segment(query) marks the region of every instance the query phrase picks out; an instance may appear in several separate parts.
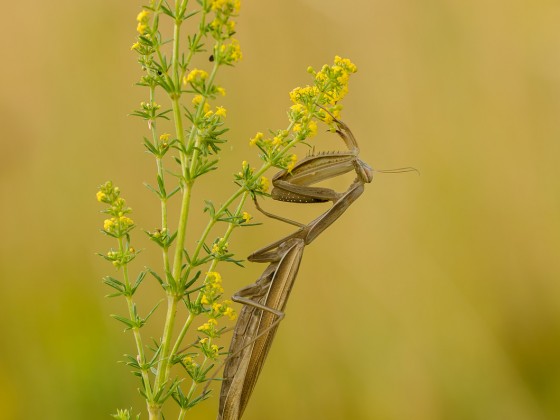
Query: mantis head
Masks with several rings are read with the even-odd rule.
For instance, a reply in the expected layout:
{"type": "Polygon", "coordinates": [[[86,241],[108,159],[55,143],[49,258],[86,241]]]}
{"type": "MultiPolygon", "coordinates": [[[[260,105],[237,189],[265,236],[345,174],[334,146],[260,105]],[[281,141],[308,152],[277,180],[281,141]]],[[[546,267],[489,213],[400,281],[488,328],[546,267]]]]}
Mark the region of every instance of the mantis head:
{"type": "Polygon", "coordinates": [[[373,177],[375,170],[368,165],[368,164],[364,162],[357,158],[356,162],[355,167],[358,178],[358,179],[364,183],[371,183],[373,179],[373,177]]]}

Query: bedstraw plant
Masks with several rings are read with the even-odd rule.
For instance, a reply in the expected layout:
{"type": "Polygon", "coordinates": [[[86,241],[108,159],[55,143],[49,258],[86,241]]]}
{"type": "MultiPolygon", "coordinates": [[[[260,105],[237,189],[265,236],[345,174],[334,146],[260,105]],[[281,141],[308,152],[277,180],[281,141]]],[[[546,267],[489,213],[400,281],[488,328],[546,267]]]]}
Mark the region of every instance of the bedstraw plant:
{"type": "MultiPolygon", "coordinates": [[[[158,269],[146,268],[132,275],[131,264],[140,253],[134,246],[131,233],[135,226],[131,213],[118,187],[109,181],[100,186],[96,199],[104,205],[103,234],[116,239],[116,246],[100,255],[114,266],[117,274],[105,277],[104,282],[114,290],[110,297],[122,296],[126,302],[127,315],[111,315],[133,334],[136,354],[127,355],[125,361],[140,381],[139,391],[145,400],[149,419],[162,419],[164,405],[173,400],[180,408],[179,419],[186,418],[189,411],[210,396],[200,386],[208,381],[227,355],[227,350],[214,343],[228,327],[224,319],[235,320],[236,314],[229,300],[223,298],[222,278],[217,267],[222,262],[241,264],[231,251],[231,235],[237,228],[251,226],[251,216],[244,209],[247,199],[266,195],[270,184],[264,173],[272,167],[290,171],[298,160],[292,148],[317,134],[319,122],[332,126],[332,115],[338,116],[341,108],[338,103],[347,92],[348,78],[357,69],[349,60],[336,57],[332,66],[324,65],[320,71],[308,68],[314,83],[290,92],[292,104],[288,112],[289,125],[284,129],[271,130],[268,135],[259,132],[248,141],[256,147],[263,162],[258,168],[242,162],[240,171],[234,175],[232,194],[218,207],[208,200],[201,206],[209,219],[200,237],[192,237],[188,228],[192,192],[199,177],[209,175],[216,169],[227,129],[224,124],[227,113],[225,108],[214,103],[227,92],[217,82],[217,76],[224,67],[234,66],[242,57],[239,43],[234,37],[240,0],[221,0],[173,1],[150,0],[137,15],[137,38],[132,48],[144,73],[137,85],[146,89],[146,100],[131,114],[146,122],[147,135],[144,139],[144,147],[155,159],[155,184],[147,186],[160,202],[161,218],[156,224],[158,228],[145,232],[161,254],[161,265],[158,269]],[[139,313],[134,298],[146,278],[152,278],[160,285],[166,308],[161,338],[147,340],[140,332],[158,306],[157,301],[147,314],[139,313]],[[208,68],[193,68],[193,58],[205,55],[208,68]],[[170,214],[167,207],[171,199],[180,201],[179,214],[170,214]],[[178,318],[178,305],[186,306],[186,317],[178,318]],[[173,127],[172,133],[163,131],[165,124],[173,127]]],[[[130,419],[134,416],[127,408],[112,415],[119,419],[130,419]]]]}

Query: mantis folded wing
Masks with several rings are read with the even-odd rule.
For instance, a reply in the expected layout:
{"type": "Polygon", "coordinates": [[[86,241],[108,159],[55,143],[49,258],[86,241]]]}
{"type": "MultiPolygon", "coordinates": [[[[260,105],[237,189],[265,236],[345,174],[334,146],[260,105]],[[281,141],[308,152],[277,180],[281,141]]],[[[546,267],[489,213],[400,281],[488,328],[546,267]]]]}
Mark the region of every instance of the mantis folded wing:
{"type": "Polygon", "coordinates": [[[234,295],[232,299],[245,305],[241,311],[234,331],[230,348],[230,354],[225,363],[220,399],[218,420],[238,420],[242,416],[266,358],[279,323],[284,318],[284,310],[296,277],[303,254],[304,247],[311,242],[343,214],[347,209],[363,192],[365,183],[372,182],[373,170],[366,164],[357,158],[358,148],[355,140],[347,126],[337,120],[339,128],[338,132],[351,150],[347,152],[336,152],[308,157],[297,164],[291,172],[283,171],[274,177],[272,195],[276,200],[306,203],[333,201],[333,206],[306,226],[263,211],[256,202],[258,208],[268,216],[300,226],[299,230],[253,253],[248,259],[254,262],[268,262],[268,266],[256,282],[242,289],[234,295]],[[344,193],[338,193],[332,189],[309,186],[318,182],[353,171],[357,172],[357,178],[344,193]]]}

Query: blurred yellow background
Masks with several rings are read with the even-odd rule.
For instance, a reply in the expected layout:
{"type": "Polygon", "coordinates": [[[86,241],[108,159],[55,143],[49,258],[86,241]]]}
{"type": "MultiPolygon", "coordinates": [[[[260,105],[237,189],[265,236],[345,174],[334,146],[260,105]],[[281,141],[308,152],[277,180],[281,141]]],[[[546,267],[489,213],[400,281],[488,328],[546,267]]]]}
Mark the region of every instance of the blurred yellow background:
{"type": "MultiPolygon", "coordinates": [[[[231,130],[221,170],[200,187],[193,209],[201,209],[204,197],[220,203],[234,190],[231,175],[244,159],[258,163],[247,139],[257,131],[285,127],[289,90],[309,82],[305,68],[330,63],[335,54],[353,59],[360,69],[351,81],[342,116],[360,141],[362,159],[378,169],[414,165],[422,175],[379,175],[347,213],[307,249],[286,315],[244,419],[499,420],[560,419],[560,4],[557,0],[481,1],[355,0],[244,1],[237,32],[245,57],[237,68],[224,70],[219,80],[229,93],[224,100],[231,130]]],[[[1,77],[2,164],[0,170],[2,237],[0,244],[0,403],[2,419],[100,419],[120,408],[144,409],[129,368],[115,362],[134,349],[132,339],[108,314],[125,312],[124,301],[103,298],[110,291],[99,280],[114,270],[94,254],[114,245],[99,233],[102,219],[95,198],[96,187],[109,178],[121,187],[139,227],[152,230],[158,223],[158,203],[141,183],[155,181],[153,162],[140,145],[146,126],[127,115],[147,94],[134,84],[141,73],[131,49],[140,2],[62,0],[58,2],[4,2],[4,50],[1,77]]],[[[269,221],[245,235],[235,234],[229,245],[241,258],[292,229],[269,221]]],[[[248,263],[248,269],[223,268],[227,294],[255,280],[265,266],[248,263]]],[[[159,262],[159,254],[137,228],[134,238],[145,251],[134,269],[159,262]]],[[[264,205],[307,221],[323,208],[287,208],[268,201],[264,205]]],[[[215,399],[192,412],[192,419],[214,418],[215,399]]],[[[158,288],[150,283],[139,301],[142,312],[148,309],[158,288]]],[[[318,150],[341,146],[325,133],[313,141],[318,150]]],[[[207,219],[197,213],[191,224],[196,230],[207,219]]],[[[145,332],[157,336],[159,324],[145,332]]]]}

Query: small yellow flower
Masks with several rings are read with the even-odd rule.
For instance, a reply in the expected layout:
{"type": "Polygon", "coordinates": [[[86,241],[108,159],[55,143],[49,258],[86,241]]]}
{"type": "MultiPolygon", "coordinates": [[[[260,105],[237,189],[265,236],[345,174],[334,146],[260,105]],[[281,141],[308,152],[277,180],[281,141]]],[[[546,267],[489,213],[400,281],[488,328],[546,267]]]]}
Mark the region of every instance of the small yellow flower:
{"type": "Polygon", "coordinates": [[[170,136],[170,134],[168,133],[164,133],[159,136],[159,140],[163,142],[167,142],[169,140],[170,136]]]}
{"type": "Polygon", "coordinates": [[[272,144],[273,146],[277,146],[281,144],[282,142],[282,137],[278,136],[275,136],[273,139],[272,144]]]}
{"type": "Polygon", "coordinates": [[[291,101],[295,103],[293,104],[297,104],[301,88],[299,87],[297,87],[293,89],[289,94],[291,101]]]}
{"type": "Polygon", "coordinates": [[[333,116],[329,113],[323,110],[322,110],[320,114],[319,113],[319,118],[321,118],[325,123],[329,124],[333,122],[333,116]]]}
{"type": "Polygon", "coordinates": [[[237,314],[233,308],[229,307],[226,307],[228,308],[224,311],[224,315],[229,317],[231,320],[235,320],[237,318],[237,314]]]}
{"type": "Polygon", "coordinates": [[[203,293],[201,300],[201,304],[206,305],[210,304],[209,303],[208,297],[204,294],[203,293]]]}
{"type": "Polygon", "coordinates": [[[217,87],[216,90],[216,92],[222,96],[225,96],[226,94],[226,93],[225,89],[221,87],[217,87]]]}
{"type": "Polygon", "coordinates": [[[328,78],[327,74],[323,71],[319,71],[315,76],[315,80],[319,82],[325,82],[328,78]]]}
{"type": "Polygon", "coordinates": [[[106,195],[104,192],[100,191],[99,190],[96,194],[97,201],[101,202],[105,199],[106,195]]]}
{"type": "Polygon", "coordinates": [[[209,118],[213,115],[213,111],[209,110],[206,113],[205,111],[204,118],[209,118]]]}
{"type": "Polygon", "coordinates": [[[131,50],[135,50],[139,48],[140,46],[139,42],[135,42],[131,47],[131,50]]]}
{"type": "Polygon", "coordinates": [[[222,283],[222,278],[220,273],[218,272],[212,271],[214,272],[208,272],[207,274],[209,278],[209,281],[213,282],[211,283],[215,283],[219,284],[222,283]]]}
{"type": "Polygon", "coordinates": [[[192,100],[192,104],[196,106],[197,106],[202,102],[204,98],[203,96],[199,94],[200,95],[195,95],[192,100]]]}
{"type": "Polygon", "coordinates": [[[301,104],[300,103],[296,103],[290,107],[291,110],[297,113],[302,113],[305,111],[305,107],[301,104]]]}
{"type": "Polygon", "coordinates": [[[146,10],[142,10],[137,16],[136,20],[139,22],[144,22],[148,20],[149,16],[149,12],[146,10]]]}
{"type": "Polygon", "coordinates": [[[226,113],[227,111],[224,107],[220,106],[218,106],[215,113],[217,116],[226,117],[226,113]]]}
{"type": "Polygon", "coordinates": [[[201,82],[207,79],[209,75],[206,71],[198,69],[194,69],[185,77],[184,78],[184,84],[196,82],[201,82]]]}
{"type": "Polygon", "coordinates": [[[249,213],[244,211],[242,214],[242,220],[243,218],[244,222],[246,222],[250,221],[252,218],[252,217],[249,213]]]}
{"type": "Polygon", "coordinates": [[[216,18],[210,23],[210,27],[215,30],[216,30],[220,27],[221,23],[221,20],[216,18]]]}
{"type": "Polygon", "coordinates": [[[221,55],[227,63],[234,63],[240,61],[242,58],[242,53],[239,42],[236,39],[232,38],[230,44],[224,44],[220,46],[220,51],[221,55]]]}
{"type": "Polygon", "coordinates": [[[254,137],[250,139],[249,144],[252,146],[256,144],[261,140],[263,139],[264,135],[262,132],[257,132],[255,136],[256,137],[254,137]]]}
{"type": "Polygon", "coordinates": [[[318,130],[318,129],[317,125],[315,121],[310,121],[308,125],[309,135],[311,137],[316,135],[318,130]]]}
{"type": "Polygon", "coordinates": [[[353,63],[348,59],[344,59],[336,55],[334,61],[335,65],[336,65],[340,66],[346,69],[348,72],[353,73],[357,72],[357,68],[355,64],[353,63]]]}
{"type": "Polygon", "coordinates": [[[289,172],[291,172],[295,166],[297,161],[297,156],[294,154],[293,153],[290,157],[290,160],[287,166],[288,173],[289,172]]]}
{"type": "Polygon", "coordinates": [[[125,216],[121,215],[119,218],[119,222],[124,225],[130,226],[134,224],[133,220],[125,216]]]}
{"type": "Polygon", "coordinates": [[[238,14],[240,7],[240,0],[211,0],[211,10],[217,12],[222,11],[220,12],[231,14],[238,14]]]}
{"type": "Polygon", "coordinates": [[[342,71],[340,75],[337,77],[337,81],[341,84],[347,84],[349,80],[349,73],[345,71],[342,71]]]}
{"type": "Polygon", "coordinates": [[[213,331],[217,325],[218,323],[216,319],[212,318],[205,323],[197,328],[198,331],[209,333],[213,331]]]}
{"type": "Polygon", "coordinates": [[[296,132],[296,133],[301,131],[302,127],[302,125],[298,123],[293,126],[293,131],[296,132]]]}
{"type": "Polygon", "coordinates": [[[262,191],[264,192],[268,191],[270,183],[269,179],[263,176],[262,175],[260,182],[260,186],[262,191]]]}
{"type": "Polygon", "coordinates": [[[146,24],[142,23],[138,23],[137,28],[137,32],[142,35],[143,34],[146,32],[148,26],[146,24]]]}
{"type": "Polygon", "coordinates": [[[116,220],[113,218],[109,219],[105,219],[104,222],[104,229],[105,231],[109,231],[114,225],[116,220]]]}

